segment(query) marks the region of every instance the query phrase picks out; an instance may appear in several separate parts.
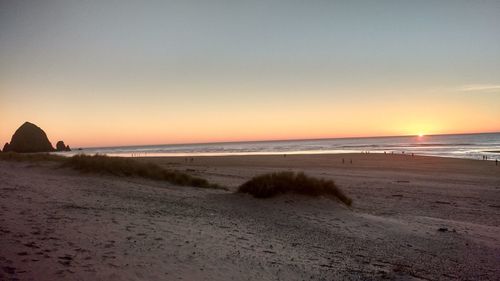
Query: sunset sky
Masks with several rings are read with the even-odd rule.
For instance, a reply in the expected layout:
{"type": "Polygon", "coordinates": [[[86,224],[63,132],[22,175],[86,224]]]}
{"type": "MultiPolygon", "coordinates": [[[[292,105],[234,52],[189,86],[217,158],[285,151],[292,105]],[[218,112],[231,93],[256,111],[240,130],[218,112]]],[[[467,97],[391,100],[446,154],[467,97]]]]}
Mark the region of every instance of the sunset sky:
{"type": "Polygon", "coordinates": [[[500,131],[500,1],[186,1],[46,1],[0,0],[0,142],[7,142],[15,130],[25,121],[33,122],[45,130],[53,144],[60,138],[73,147],[197,142],[423,134],[490,132],[500,131]]]}

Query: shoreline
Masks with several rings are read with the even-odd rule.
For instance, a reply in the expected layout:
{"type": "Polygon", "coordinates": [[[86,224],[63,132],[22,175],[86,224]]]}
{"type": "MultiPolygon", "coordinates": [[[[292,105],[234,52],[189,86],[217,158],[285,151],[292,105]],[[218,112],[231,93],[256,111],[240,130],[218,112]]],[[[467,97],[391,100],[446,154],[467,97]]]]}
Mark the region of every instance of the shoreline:
{"type": "MultiPolygon", "coordinates": [[[[310,156],[319,155],[345,155],[345,156],[361,154],[363,155],[370,154],[395,155],[414,157],[430,157],[435,158],[456,159],[467,160],[490,161],[500,160],[500,156],[497,158],[493,158],[483,159],[479,156],[471,157],[460,157],[441,155],[412,154],[408,153],[385,153],[382,151],[370,151],[367,153],[355,151],[353,152],[329,152],[331,151],[313,153],[301,151],[284,153],[273,152],[263,153],[264,152],[246,153],[200,153],[196,154],[190,153],[174,153],[170,154],[162,153],[87,153],[84,151],[75,150],[71,152],[51,152],[51,154],[69,157],[80,154],[91,155],[99,154],[114,157],[121,157],[145,159],[149,158],[153,159],[158,158],[176,158],[219,157],[243,157],[250,156],[248,157],[271,156],[305,156],[312,155],[310,156]]],[[[483,151],[489,153],[500,154],[500,151],[483,151]]]]}
{"type": "Polygon", "coordinates": [[[328,156],[342,156],[365,155],[381,155],[390,156],[414,157],[435,158],[452,159],[463,160],[482,161],[482,159],[468,158],[454,157],[450,157],[439,155],[427,155],[415,154],[412,156],[411,153],[388,153],[371,151],[367,153],[361,152],[356,152],[334,153],[330,152],[320,153],[306,153],[302,152],[290,153],[279,153],[269,152],[271,153],[257,154],[261,152],[257,152],[256,154],[235,154],[207,155],[196,155],[192,154],[180,155],[167,155],[153,156],[155,155],[147,156],[124,156],[124,157],[144,159],[153,158],[181,158],[192,157],[196,158],[207,157],[256,157],[277,156],[279,157],[288,156],[315,156],[319,155],[328,156]]]}

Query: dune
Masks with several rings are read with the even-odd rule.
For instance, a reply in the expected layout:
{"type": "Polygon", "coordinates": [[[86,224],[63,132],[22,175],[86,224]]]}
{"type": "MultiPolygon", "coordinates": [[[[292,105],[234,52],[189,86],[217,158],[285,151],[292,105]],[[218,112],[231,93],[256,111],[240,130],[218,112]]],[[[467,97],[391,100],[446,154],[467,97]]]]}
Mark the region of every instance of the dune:
{"type": "Polygon", "coordinates": [[[143,158],[136,161],[151,162],[166,169],[175,169],[229,188],[229,190],[198,188],[138,177],[125,177],[108,174],[83,173],[50,161],[0,161],[0,280],[277,280],[457,280],[498,280],[500,276],[500,239],[500,167],[489,161],[481,161],[400,155],[358,154],[324,155],[196,157],[188,163],[182,158],[143,158]],[[258,175],[281,171],[304,172],[308,175],[332,181],[354,201],[351,207],[322,196],[316,197],[289,194],[263,199],[235,192],[244,183],[258,175]]]}

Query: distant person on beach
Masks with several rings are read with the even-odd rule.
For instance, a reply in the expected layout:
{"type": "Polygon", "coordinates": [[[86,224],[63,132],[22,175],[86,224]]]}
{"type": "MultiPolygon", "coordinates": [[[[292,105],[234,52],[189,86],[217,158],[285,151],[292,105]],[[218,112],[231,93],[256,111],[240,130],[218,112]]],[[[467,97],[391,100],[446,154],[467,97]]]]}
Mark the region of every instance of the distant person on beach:
{"type": "Polygon", "coordinates": [[[344,164],[345,163],[345,159],[343,157],[342,159],[342,163],[344,164]]]}
{"type": "Polygon", "coordinates": [[[497,167],[498,163],[498,159],[495,159],[495,164],[497,167]]]}

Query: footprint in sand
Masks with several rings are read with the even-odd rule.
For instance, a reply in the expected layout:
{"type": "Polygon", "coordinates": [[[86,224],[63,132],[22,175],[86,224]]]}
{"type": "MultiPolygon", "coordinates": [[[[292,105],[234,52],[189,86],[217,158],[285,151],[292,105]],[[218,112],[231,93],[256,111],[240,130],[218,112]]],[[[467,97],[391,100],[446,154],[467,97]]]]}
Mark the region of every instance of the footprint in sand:
{"type": "Polygon", "coordinates": [[[73,257],[69,255],[66,255],[58,257],[59,261],[58,262],[63,265],[67,266],[71,266],[71,262],[73,261],[73,257]]]}
{"type": "Polygon", "coordinates": [[[104,245],[104,248],[109,248],[114,247],[115,240],[114,242],[114,240],[109,240],[108,239],[107,244],[104,245]]]}
{"type": "Polygon", "coordinates": [[[36,249],[40,248],[34,243],[36,242],[31,241],[33,242],[25,243],[24,246],[31,248],[38,248],[36,249]]]}
{"type": "Polygon", "coordinates": [[[112,252],[107,252],[103,254],[102,257],[104,259],[116,259],[116,256],[114,254],[116,253],[112,252]]]}
{"type": "Polygon", "coordinates": [[[73,250],[76,252],[80,253],[91,252],[89,250],[81,248],[77,248],[73,250]]]}
{"type": "Polygon", "coordinates": [[[9,266],[5,266],[2,268],[5,273],[10,274],[15,274],[16,272],[16,268],[14,267],[9,266]]]}

